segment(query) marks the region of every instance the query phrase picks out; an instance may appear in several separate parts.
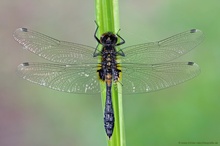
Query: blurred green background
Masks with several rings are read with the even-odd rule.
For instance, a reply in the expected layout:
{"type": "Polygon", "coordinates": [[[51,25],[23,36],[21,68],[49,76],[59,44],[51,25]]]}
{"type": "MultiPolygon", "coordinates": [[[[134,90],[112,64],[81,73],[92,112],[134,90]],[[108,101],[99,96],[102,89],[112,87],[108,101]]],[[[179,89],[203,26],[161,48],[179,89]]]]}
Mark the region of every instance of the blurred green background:
{"type": "MultiPolygon", "coordinates": [[[[96,96],[68,94],[56,91],[30,83],[20,78],[16,74],[16,68],[18,64],[27,61],[44,61],[28,51],[22,50],[20,45],[12,39],[12,32],[19,27],[26,27],[43,33],[58,39],[85,44],[92,46],[97,46],[93,36],[95,28],[94,19],[95,21],[94,1],[86,0],[21,0],[17,1],[7,0],[0,1],[0,46],[1,50],[0,55],[0,146],[89,146],[102,146],[107,145],[106,141],[106,137],[103,126],[103,118],[100,95],[96,96]]],[[[207,1],[195,0],[186,0],[182,1],[172,0],[125,0],[119,2],[120,12],[121,34],[126,40],[125,46],[142,42],[156,41],[177,33],[193,28],[197,28],[203,31],[206,38],[204,42],[195,49],[186,55],[177,60],[180,61],[194,61],[201,66],[201,74],[194,79],[177,86],[164,90],[152,93],[127,96],[123,97],[124,114],[126,135],[126,142],[128,146],[173,146],[180,145],[179,142],[217,142],[220,146],[220,103],[220,67],[219,63],[220,53],[220,16],[220,0],[207,1]]],[[[207,144],[199,144],[202,146],[207,144]]]]}

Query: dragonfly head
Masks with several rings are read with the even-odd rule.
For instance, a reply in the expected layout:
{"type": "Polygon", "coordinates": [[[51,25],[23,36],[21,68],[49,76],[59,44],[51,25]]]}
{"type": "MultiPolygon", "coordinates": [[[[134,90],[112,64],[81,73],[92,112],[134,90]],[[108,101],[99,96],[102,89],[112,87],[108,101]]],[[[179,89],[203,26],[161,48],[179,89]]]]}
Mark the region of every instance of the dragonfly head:
{"type": "Polygon", "coordinates": [[[105,46],[114,46],[117,42],[117,36],[114,34],[110,32],[106,32],[108,33],[104,33],[100,38],[101,43],[105,46]]]}

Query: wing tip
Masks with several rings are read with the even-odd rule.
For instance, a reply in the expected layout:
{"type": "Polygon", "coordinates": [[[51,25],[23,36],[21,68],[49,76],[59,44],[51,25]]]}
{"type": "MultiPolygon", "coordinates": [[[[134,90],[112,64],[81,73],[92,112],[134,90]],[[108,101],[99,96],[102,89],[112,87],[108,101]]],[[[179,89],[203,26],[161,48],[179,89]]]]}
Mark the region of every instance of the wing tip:
{"type": "Polygon", "coordinates": [[[29,62],[25,62],[21,64],[17,67],[20,68],[25,67],[30,65],[29,62]]]}
{"type": "Polygon", "coordinates": [[[188,66],[192,66],[192,68],[194,68],[195,73],[196,72],[195,75],[195,76],[199,74],[201,71],[200,67],[199,66],[199,65],[194,62],[188,62],[187,64],[188,66]],[[196,70],[197,70],[198,71],[196,71],[196,70]]]}
{"type": "Polygon", "coordinates": [[[30,31],[26,28],[19,28],[15,30],[14,34],[15,34],[19,32],[26,32],[30,31]]]}
{"type": "Polygon", "coordinates": [[[19,31],[28,32],[28,29],[26,28],[18,28],[21,30],[19,31]]]}
{"type": "Polygon", "coordinates": [[[197,29],[192,29],[191,28],[190,33],[194,33],[198,31],[197,29]]]}
{"type": "Polygon", "coordinates": [[[29,66],[29,63],[27,62],[20,64],[24,66],[29,66]]]}
{"type": "Polygon", "coordinates": [[[202,33],[202,31],[198,29],[193,28],[195,29],[190,29],[190,33],[202,33]]]}
{"type": "Polygon", "coordinates": [[[199,65],[194,62],[187,62],[187,65],[191,66],[195,66],[199,67],[199,65]]]}
{"type": "Polygon", "coordinates": [[[19,28],[15,30],[13,34],[14,39],[18,42],[20,43],[20,40],[21,34],[19,33],[24,32],[28,32],[28,29],[26,28],[19,28]]]}
{"type": "Polygon", "coordinates": [[[191,65],[191,66],[195,64],[194,62],[188,62],[187,65],[191,65]]]}

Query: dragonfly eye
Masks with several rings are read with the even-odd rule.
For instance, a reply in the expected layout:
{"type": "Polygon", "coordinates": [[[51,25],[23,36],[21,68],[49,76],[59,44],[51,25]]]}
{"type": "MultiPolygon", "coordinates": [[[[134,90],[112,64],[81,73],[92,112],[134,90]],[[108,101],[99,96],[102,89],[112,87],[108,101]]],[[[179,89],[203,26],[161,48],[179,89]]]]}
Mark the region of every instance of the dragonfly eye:
{"type": "Polygon", "coordinates": [[[117,43],[117,39],[116,35],[112,34],[114,33],[109,32],[108,33],[104,33],[101,37],[100,40],[103,45],[115,45],[117,43]]]}

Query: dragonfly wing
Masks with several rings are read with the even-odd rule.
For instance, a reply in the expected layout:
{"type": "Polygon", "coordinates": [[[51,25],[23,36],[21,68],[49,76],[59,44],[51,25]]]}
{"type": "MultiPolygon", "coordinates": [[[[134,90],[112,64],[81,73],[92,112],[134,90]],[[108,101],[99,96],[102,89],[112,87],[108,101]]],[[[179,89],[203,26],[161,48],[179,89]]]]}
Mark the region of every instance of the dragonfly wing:
{"type": "Polygon", "coordinates": [[[142,93],[155,91],[173,86],[181,83],[193,78],[199,74],[200,73],[200,69],[198,65],[192,62],[178,62],[174,63],[154,64],[123,64],[122,69],[122,75],[123,93],[142,93]]]}
{"type": "Polygon", "coordinates": [[[97,64],[93,64],[73,65],[75,64],[68,65],[64,65],[48,63],[23,63],[18,66],[18,72],[20,76],[29,81],[35,83],[60,91],[76,93],[89,93],[91,94],[100,92],[100,86],[98,78],[97,69],[97,64]]]}
{"type": "Polygon", "coordinates": [[[43,58],[53,62],[67,64],[86,63],[97,63],[97,58],[93,57],[94,48],[84,45],[68,42],[58,40],[45,35],[32,30],[30,30],[26,28],[19,28],[14,32],[13,36],[17,42],[21,44],[24,48],[34,53],[43,58]]]}
{"type": "Polygon", "coordinates": [[[204,38],[202,31],[195,29],[191,29],[191,30],[172,36],[160,41],[156,42],[146,43],[127,47],[123,49],[122,49],[125,55],[125,57],[120,57],[122,61],[122,62],[131,63],[138,63],[143,64],[141,63],[151,64],[155,64],[170,61],[177,58],[191,50],[202,42],[204,38]]]}

